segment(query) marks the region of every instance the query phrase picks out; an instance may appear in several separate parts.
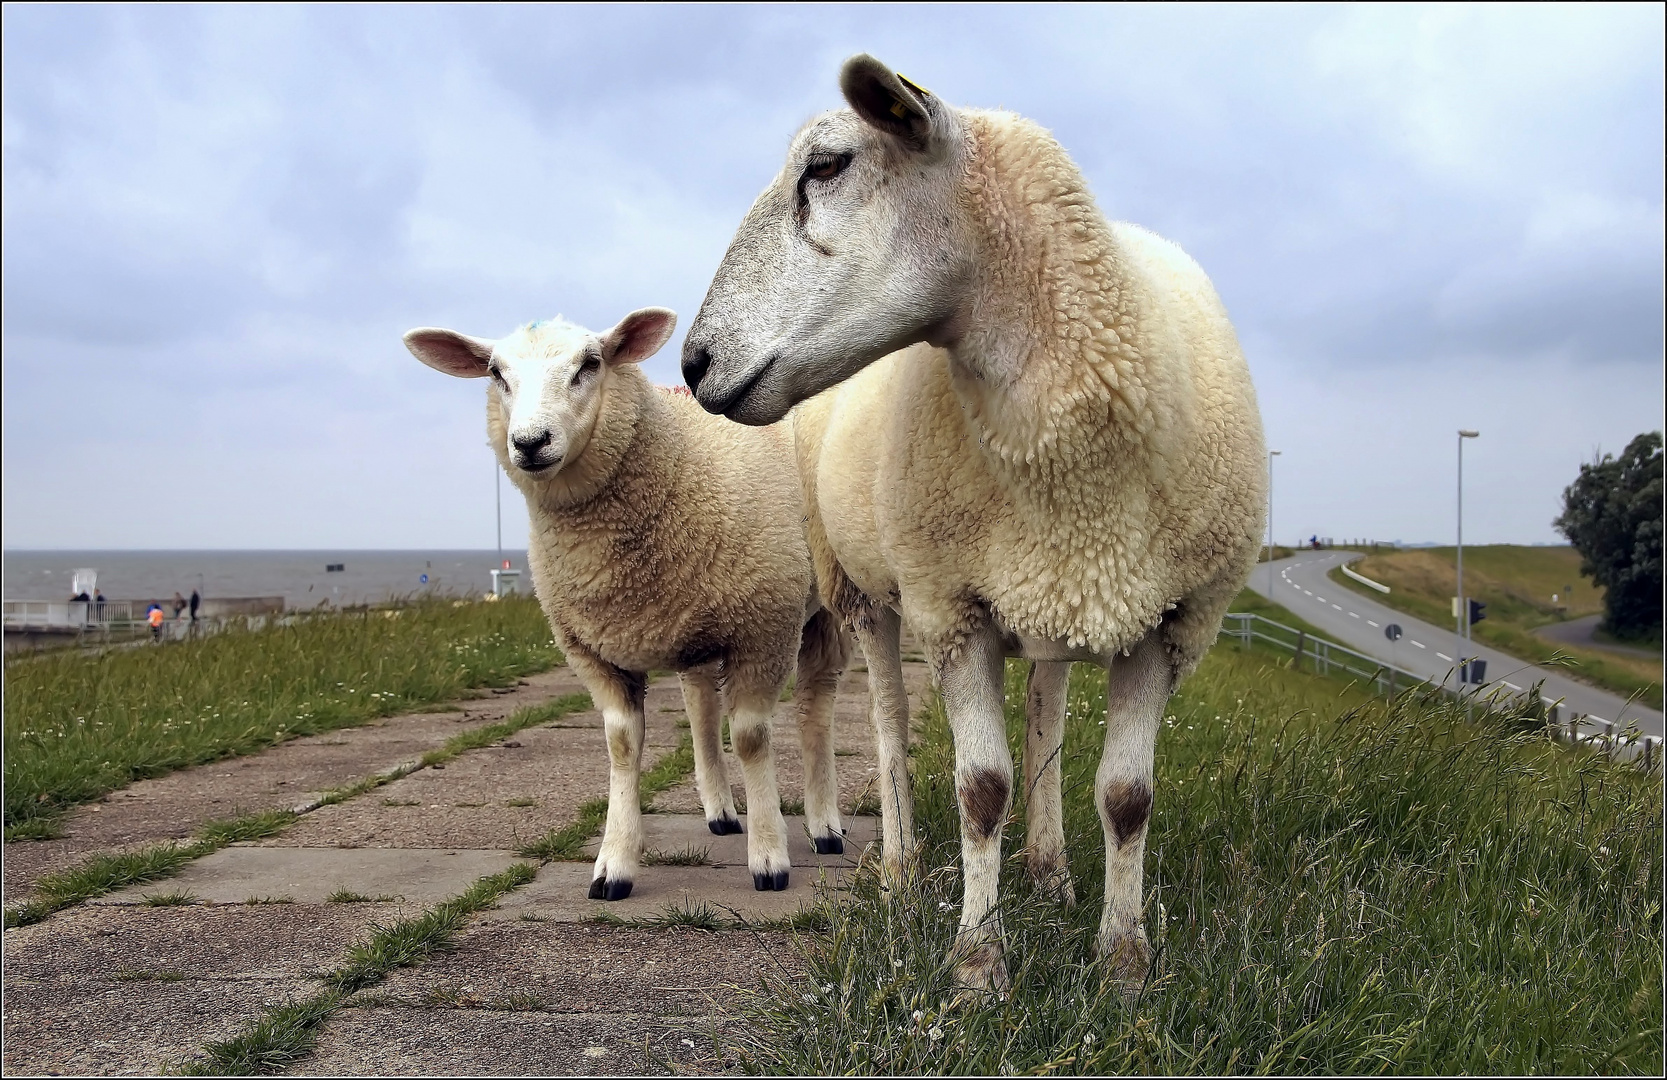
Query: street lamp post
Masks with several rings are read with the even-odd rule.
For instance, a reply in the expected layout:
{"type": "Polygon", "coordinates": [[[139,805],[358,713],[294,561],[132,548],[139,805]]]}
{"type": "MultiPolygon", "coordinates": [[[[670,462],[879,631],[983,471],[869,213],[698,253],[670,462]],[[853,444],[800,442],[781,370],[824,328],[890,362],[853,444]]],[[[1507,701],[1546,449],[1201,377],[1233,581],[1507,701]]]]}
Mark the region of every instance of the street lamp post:
{"type": "Polygon", "coordinates": [[[1274,557],[1274,533],[1272,513],[1273,507],[1273,458],[1281,454],[1280,450],[1268,450],[1268,505],[1267,509],[1268,529],[1268,539],[1267,556],[1269,567],[1267,574],[1268,580],[1267,596],[1271,601],[1274,597],[1274,582],[1272,564],[1274,557]]]}
{"type": "Polygon", "coordinates": [[[1463,584],[1462,498],[1463,494],[1462,473],[1464,439],[1479,437],[1479,431],[1460,429],[1457,433],[1457,518],[1456,541],[1456,594],[1457,598],[1456,629],[1460,666],[1458,670],[1459,686],[1462,692],[1464,684],[1464,673],[1471,658],[1467,651],[1470,642],[1468,607],[1463,584]]]}

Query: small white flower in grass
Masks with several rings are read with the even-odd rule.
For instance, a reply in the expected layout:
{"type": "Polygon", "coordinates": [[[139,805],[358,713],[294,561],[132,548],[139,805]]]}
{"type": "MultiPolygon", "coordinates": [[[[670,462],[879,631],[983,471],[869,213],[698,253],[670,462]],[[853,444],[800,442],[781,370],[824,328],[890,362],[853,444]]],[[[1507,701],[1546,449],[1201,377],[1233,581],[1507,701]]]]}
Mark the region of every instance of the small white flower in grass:
{"type": "Polygon", "coordinates": [[[915,1010],[911,1015],[914,1022],[918,1025],[924,1018],[924,1013],[920,1010],[915,1010]]]}
{"type": "Polygon", "coordinates": [[[927,1032],[930,1039],[934,1042],[941,1040],[944,1035],[942,1028],[935,1024],[927,1032]]]}
{"type": "Polygon", "coordinates": [[[901,960],[894,959],[892,962],[892,966],[897,969],[900,969],[904,966],[901,960]]]}
{"type": "Polygon", "coordinates": [[[1083,1043],[1086,1045],[1091,1045],[1096,1041],[1096,1036],[1092,1033],[1085,1033],[1083,1037],[1083,1043]]]}
{"type": "Polygon", "coordinates": [[[1607,857],[1612,853],[1607,846],[1601,846],[1598,850],[1599,855],[1607,857]]]}

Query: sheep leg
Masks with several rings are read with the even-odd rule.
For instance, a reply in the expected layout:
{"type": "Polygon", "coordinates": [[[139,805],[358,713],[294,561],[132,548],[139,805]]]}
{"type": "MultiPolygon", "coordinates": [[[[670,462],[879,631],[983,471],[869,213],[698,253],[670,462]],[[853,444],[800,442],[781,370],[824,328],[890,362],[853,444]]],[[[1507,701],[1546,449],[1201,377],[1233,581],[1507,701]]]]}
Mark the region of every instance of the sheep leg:
{"type": "Polygon", "coordinates": [[[877,780],[882,822],[882,869],[887,881],[901,884],[918,848],[912,824],[912,794],[908,769],[909,712],[900,656],[901,617],[893,610],[873,604],[861,619],[853,620],[855,632],[865,657],[868,671],[872,718],[876,733],[878,765],[877,780]]]}
{"type": "Polygon", "coordinates": [[[798,722],[805,783],[804,802],[806,825],[817,855],[844,853],[831,727],[837,685],[848,658],[847,643],[832,613],[824,609],[812,616],[803,629],[795,682],[794,701],[798,722]]]}
{"type": "Polygon", "coordinates": [[[589,892],[590,899],[622,900],[630,895],[640,860],[642,837],[640,797],[641,758],[645,739],[644,700],[647,680],[644,674],[619,670],[579,650],[569,650],[568,661],[588,687],[593,700],[602,711],[610,763],[608,814],[589,892]]]}
{"type": "Polygon", "coordinates": [[[774,692],[736,691],[735,710],[730,720],[731,741],[742,766],[747,796],[748,860],[756,891],[783,891],[788,887],[790,862],[787,847],[785,822],[782,816],[772,748],[772,715],[780,690],[778,686],[774,692]]]}
{"type": "Polygon", "coordinates": [[[686,671],[681,674],[681,683],[693,742],[696,784],[710,831],[716,835],[741,833],[742,829],[736,810],[721,747],[721,704],[715,681],[707,671],[686,671]]]}
{"type": "Polygon", "coordinates": [[[937,665],[955,746],[957,795],[960,809],[964,887],[960,927],[952,954],[957,982],[972,991],[1000,991],[1007,986],[998,903],[1002,831],[1011,806],[1013,763],[1005,735],[1003,681],[1004,650],[995,633],[986,626],[969,634],[958,649],[948,651],[937,665]]]}
{"type": "Polygon", "coordinates": [[[1027,827],[1027,867],[1034,882],[1069,906],[1076,902],[1064,844],[1061,786],[1061,758],[1070,663],[1033,662],[1027,682],[1026,705],[1027,718],[1024,763],[1027,827]]]}
{"type": "Polygon", "coordinates": [[[1144,981],[1152,954],[1141,922],[1144,846],[1153,798],[1153,764],[1156,732],[1173,685],[1173,668],[1160,633],[1152,632],[1126,656],[1115,658],[1109,668],[1104,752],[1096,777],[1096,802],[1104,834],[1106,851],[1104,905],[1096,950],[1115,978],[1136,985],[1144,981]]]}

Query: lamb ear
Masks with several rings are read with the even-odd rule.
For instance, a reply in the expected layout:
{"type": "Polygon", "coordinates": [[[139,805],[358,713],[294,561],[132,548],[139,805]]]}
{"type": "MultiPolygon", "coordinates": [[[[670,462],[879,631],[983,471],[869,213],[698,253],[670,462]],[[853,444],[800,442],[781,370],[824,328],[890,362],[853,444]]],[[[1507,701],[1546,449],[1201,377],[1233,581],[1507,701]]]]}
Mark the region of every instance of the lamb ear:
{"type": "Polygon", "coordinates": [[[610,365],[639,362],[655,354],[671,336],[675,328],[677,318],[674,312],[666,308],[650,307],[630,312],[617,325],[600,335],[604,358],[610,365]]]}
{"type": "Polygon", "coordinates": [[[840,88],[851,107],[868,124],[895,137],[916,149],[925,149],[930,141],[934,124],[934,112],[941,112],[942,106],[930,93],[889,68],[865,52],[849,58],[841,68],[840,88]]]}
{"type": "Polygon", "coordinates": [[[426,365],[448,374],[462,378],[476,378],[486,376],[494,345],[493,341],[473,337],[446,329],[424,327],[408,331],[403,338],[405,345],[414,356],[426,365]]]}

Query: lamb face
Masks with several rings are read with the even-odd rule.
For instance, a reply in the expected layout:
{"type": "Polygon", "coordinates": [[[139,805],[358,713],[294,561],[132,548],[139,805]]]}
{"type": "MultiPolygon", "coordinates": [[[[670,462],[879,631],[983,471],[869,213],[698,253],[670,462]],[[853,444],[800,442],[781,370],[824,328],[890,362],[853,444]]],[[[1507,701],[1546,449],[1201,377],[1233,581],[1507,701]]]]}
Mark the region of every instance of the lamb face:
{"type": "Polygon", "coordinates": [[[810,121],[794,138],[784,168],[753,205],[727,252],[685,342],[682,360],[685,380],[705,409],[751,425],[773,423],[797,403],[843,380],[880,357],[921,340],[940,342],[964,295],[972,251],[964,202],[966,135],[956,110],[864,54],[845,63],[840,86],[852,108],[824,114],[810,121]]]}
{"type": "Polygon", "coordinates": [[[491,377],[504,433],[503,454],[510,465],[529,476],[549,478],[582,454],[594,428],[612,367],[637,362],[657,352],[675,327],[676,315],[665,308],[647,308],[631,313],[613,328],[598,335],[559,318],[531,323],[496,341],[474,338],[448,330],[421,327],[404,335],[407,347],[425,364],[458,377],[491,377]]]}

